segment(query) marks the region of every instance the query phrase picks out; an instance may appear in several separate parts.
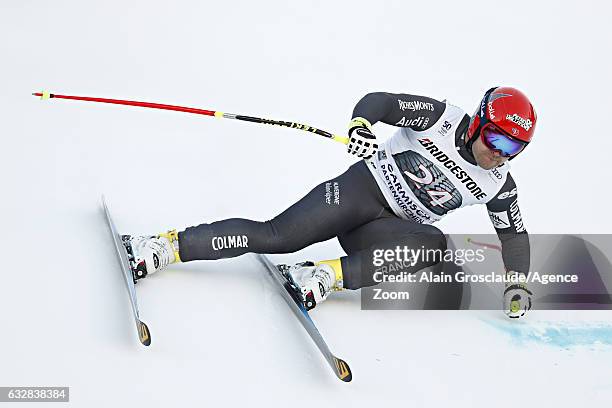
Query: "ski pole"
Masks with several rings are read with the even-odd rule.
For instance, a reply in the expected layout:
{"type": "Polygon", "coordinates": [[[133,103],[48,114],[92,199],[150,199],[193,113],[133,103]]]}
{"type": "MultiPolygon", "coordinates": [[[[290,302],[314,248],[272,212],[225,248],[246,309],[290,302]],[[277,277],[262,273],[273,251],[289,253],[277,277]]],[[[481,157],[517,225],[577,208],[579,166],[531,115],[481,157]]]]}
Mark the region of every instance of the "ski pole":
{"type": "MultiPolygon", "coordinates": [[[[473,244],[473,245],[482,247],[485,249],[490,249],[495,250],[502,254],[502,247],[499,245],[480,242],[474,240],[470,237],[469,237],[465,240],[469,243],[473,244]]],[[[506,272],[508,272],[507,268],[506,267],[506,272]]]]}
{"type": "Polygon", "coordinates": [[[277,120],[260,118],[251,116],[234,114],[196,108],[156,103],[126,100],[65,95],[53,94],[46,91],[31,94],[39,97],[43,100],[54,98],[114,104],[166,110],[177,111],[208,116],[213,116],[217,118],[233,119],[255,123],[274,125],[302,130],[328,138],[343,144],[348,144],[348,137],[333,134],[324,130],[307,125],[295,122],[277,120]]]}
{"type": "Polygon", "coordinates": [[[502,249],[500,245],[486,243],[475,241],[469,237],[465,240],[469,243],[482,247],[486,249],[493,249],[499,251],[501,254],[502,250],[502,249]]]}

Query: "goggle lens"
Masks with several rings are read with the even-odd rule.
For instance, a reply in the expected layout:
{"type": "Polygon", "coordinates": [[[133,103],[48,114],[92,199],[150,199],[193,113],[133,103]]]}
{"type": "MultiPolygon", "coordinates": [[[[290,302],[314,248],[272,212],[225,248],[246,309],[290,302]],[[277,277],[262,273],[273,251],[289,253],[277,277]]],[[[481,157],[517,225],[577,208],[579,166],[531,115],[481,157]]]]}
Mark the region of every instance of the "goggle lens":
{"type": "Polygon", "coordinates": [[[502,156],[509,157],[516,155],[522,151],[526,144],[517,140],[511,138],[499,130],[492,126],[487,126],[483,128],[481,133],[484,144],[490,149],[499,151],[502,156]]]}

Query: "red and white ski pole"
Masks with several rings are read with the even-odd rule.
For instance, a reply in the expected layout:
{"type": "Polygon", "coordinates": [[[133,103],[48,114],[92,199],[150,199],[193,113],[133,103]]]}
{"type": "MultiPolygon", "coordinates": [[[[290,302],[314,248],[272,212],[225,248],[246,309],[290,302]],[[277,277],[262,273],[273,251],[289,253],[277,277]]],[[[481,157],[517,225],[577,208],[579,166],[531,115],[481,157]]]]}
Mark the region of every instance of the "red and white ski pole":
{"type": "Polygon", "coordinates": [[[499,251],[501,254],[502,250],[501,246],[495,244],[491,244],[482,242],[475,241],[469,237],[465,240],[469,243],[482,247],[486,249],[491,249],[499,251]]]}
{"type": "Polygon", "coordinates": [[[328,138],[343,144],[348,144],[348,137],[333,134],[324,130],[319,129],[312,126],[295,122],[267,119],[244,115],[234,114],[196,108],[181,106],[147,102],[91,97],[53,94],[45,91],[33,93],[32,95],[37,96],[44,100],[53,98],[113,104],[122,105],[135,106],[147,108],[177,111],[208,116],[212,116],[218,118],[233,119],[255,123],[274,125],[302,130],[328,138]]]}

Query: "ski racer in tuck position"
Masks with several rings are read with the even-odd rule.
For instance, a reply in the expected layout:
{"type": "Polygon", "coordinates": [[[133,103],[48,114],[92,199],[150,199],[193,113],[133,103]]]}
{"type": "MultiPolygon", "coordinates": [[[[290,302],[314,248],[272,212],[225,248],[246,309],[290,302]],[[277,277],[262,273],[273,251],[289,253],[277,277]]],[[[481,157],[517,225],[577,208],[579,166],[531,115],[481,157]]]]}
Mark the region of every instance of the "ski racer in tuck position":
{"type": "MultiPolygon", "coordinates": [[[[271,254],[294,252],[314,243],[337,237],[347,255],[337,259],[300,263],[288,269],[307,310],[319,304],[334,291],[374,286],[372,254],[376,248],[403,246],[446,250],[446,237],[432,224],[450,212],[469,205],[485,204],[494,227],[501,241],[504,264],[509,275],[525,274],[529,268],[529,241],[517,202],[516,184],[510,174],[508,161],[520,154],[532,139],[537,118],[532,104],[521,91],[508,87],[495,87],[487,91],[473,116],[447,102],[417,95],[376,92],[367,94],[355,106],[348,131],[349,137],[348,152],[362,159],[337,177],[319,184],[301,199],[272,219],[264,222],[235,218],[222,220],[151,236],[129,236],[128,244],[134,256],[132,267],[136,280],[154,273],[173,263],[236,257],[249,252],[271,254]],[[379,147],[371,126],[378,122],[399,127],[394,136],[379,147]]],[[[520,317],[531,308],[531,293],[524,284],[506,284],[503,302],[505,313],[512,318],[520,317]]],[[[419,260],[409,267],[410,274],[433,264],[436,260],[419,260]]]]}

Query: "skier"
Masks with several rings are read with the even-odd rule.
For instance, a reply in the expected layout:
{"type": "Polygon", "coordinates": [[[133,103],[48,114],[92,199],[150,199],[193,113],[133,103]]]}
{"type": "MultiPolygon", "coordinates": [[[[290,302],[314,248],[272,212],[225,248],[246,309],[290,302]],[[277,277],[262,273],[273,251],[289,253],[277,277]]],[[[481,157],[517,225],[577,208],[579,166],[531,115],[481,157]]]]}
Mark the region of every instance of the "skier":
{"type": "MultiPolygon", "coordinates": [[[[302,300],[308,309],[322,302],[334,291],[375,285],[372,253],[377,248],[403,246],[411,248],[446,249],[446,238],[439,229],[431,225],[450,212],[469,205],[486,204],[490,218],[502,244],[504,264],[509,275],[525,274],[529,268],[529,239],[518,207],[516,185],[509,172],[509,161],[521,153],[532,138],[537,118],[531,103],[521,91],[508,87],[495,87],[487,91],[472,117],[448,102],[417,95],[376,92],[365,95],[355,106],[348,130],[349,139],[348,152],[363,159],[349,167],[346,172],[317,186],[297,202],[271,220],[263,222],[234,218],[149,236],[133,236],[129,241],[136,261],[132,265],[136,278],[145,277],[173,263],[234,257],[250,252],[270,254],[294,252],[314,243],[337,237],[347,255],[337,259],[301,263],[289,268],[291,276],[301,289],[302,300]],[[371,126],[378,122],[399,127],[394,136],[379,147],[371,126]]],[[[531,308],[531,293],[524,284],[507,284],[504,294],[504,311],[510,318],[518,318],[531,308]]],[[[439,259],[419,260],[407,269],[410,274],[440,261],[439,259]]]]}

